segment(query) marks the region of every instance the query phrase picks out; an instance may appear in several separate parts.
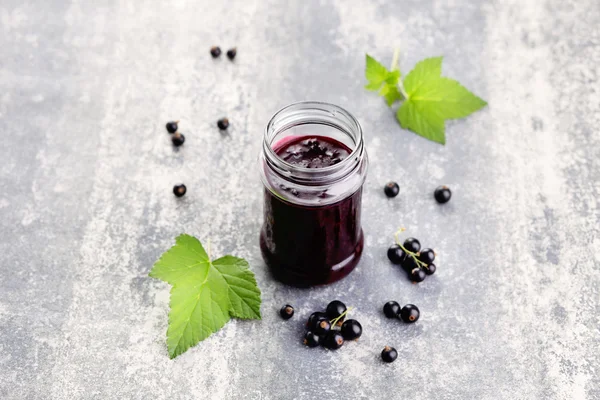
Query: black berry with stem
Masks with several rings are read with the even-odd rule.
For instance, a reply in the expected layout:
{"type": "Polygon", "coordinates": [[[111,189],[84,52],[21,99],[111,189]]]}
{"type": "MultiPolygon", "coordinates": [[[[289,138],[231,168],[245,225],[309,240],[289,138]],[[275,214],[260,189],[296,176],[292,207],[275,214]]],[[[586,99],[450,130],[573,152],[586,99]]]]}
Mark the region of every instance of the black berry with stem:
{"type": "MultiPolygon", "coordinates": [[[[326,310],[327,317],[331,320],[337,319],[339,317],[347,311],[347,309],[346,305],[342,302],[338,300],[333,300],[335,301],[330,302],[327,307],[326,310]]],[[[341,321],[345,320],[343,316],[340,320],[341,321]]]]}
{"type": "Polygon", "coordinates": [[[402,248],[399,245],[395,244],[388,249],[387,254],[388,258],[392,263],[397,265],[402,263],[405,259],[406,258],[406,254],[402,248]]]}
{"type": "Polygon", "coordinates": [[[408,273],[411,273],[412,270],[419,267],[418,263],[415,260],[413,256],[407,256],[401,265],[404,270],[408,273]]]}
{"type": "Polygon", "coordinates": [[[315,328],[317,323],[322,320],[329,320],[327,316],[324,312],[315,312],[310,315],[310,316],[307,321],[306,325],[309,330],[313,330],[313,332],[315,328]]]}
{"type": "Polygon", "coordinates": [[[178,184],[180,185],[175,185],[173,188],[173,192],[176,197],[181,197],[185,195],[187,191],[187,189],[185,185],[183,184],[178,184]]]}
{"type": "Polygon", "coordinates": [[[329,321],[327,320],[321,320],[317,322],[313,331],[316,335],[322,336],[326,335],[331,329],[331,325],[329,321]]]}
{"type": "Polygon", "coordinates": [[[166,124],[166,128],[169,133],[172,134],[178,131],[178,122],[180,121],[171,121],[166,124]]]}
{"type": "Polygon", "coordinates": [[[417,306],[412,304],[408,304],[401,308],[400,316],[403,321],[407,323],[412,323],[416,322],[419,318],[420,316],[420,312],[417,306]]]}
{"type": "Polygon", "coordinates": [[[442,204],[446,203],[451,199],[451,195],[452,195],[451,191],[448,187],[444,185],[445,186],[440,186],[435,189],[434,193],[434,197],[438,203],[442,204]]]}
{"type": "Polygon", "coordinates": [[[229,126],[229,122],[228,118],[222,118],[217,121],[217,125],[220,130],[226,130],[229,126]]]}
{"type": "Polygon", "coordinates": [[[362,328],[361,324],[357,321],[353,319],[347,319],[342,325],[341,329],[341,333],[345,341],[346,340],[355,340],[359,338],[362,334],[362,328]]]}
{"type": "Polygon", "coordinates": [[[313,348],[318,346],[321,342],[321,337],[311,331],[307,331],[304,337],[303,343],[307,346],[313,348]]]}
{"type": "Polygon", "coordinates": [[[226,54],[229,59],[233,61],[236,56],[237,52],[237,50],[236,48],[232,48],[227,51],[226,54]]]}
{"type": "Polygon", "coordinates": [[[294,309],[292,305],[287,304],[280,308],[280,315],[284,320],[288,320],[293,317],[294,313],[294,309]]]}
{"type": "Polygon", "coordinates": [[[219,46],[214,46],[210,48],[210,53],[214,59],[220,56],[221,54],[221,50],[219,46]]]}
{"type": "Polygon", "coordinates": [[[410,252],[417,253],[421,249],[421,245],[419,241],[415,238],[409,237],[411,238],[407,238],[404,242],[403,245],[406,250],[410,252]]]}
{"type": "Polygon", "coordinates": [[[425,267],[424,266],[424,270],[427,275],[433,275],[436,271],[437,268],[435,264],[433,263],[432,263],[425,267]]]}
{"type": "Polygon", "coordinates": [[[411,281],[416,282],[421,282],[425,280],[426,276],[426,274],[423,268],[418,267],[413,269],[410,273],[410,277],[411,281]]]}
{"type": "Polygon", "coordinates": [[[401,307],[400,306],[396,301],[390,301],[386,303],[385,302],[383,309],[384,315],[388,318],[397,318],[400,312],[401,307]]]}
{"type": "Polygon", "coordinates": [[[420,251],[418,256],[417,258],[426,265],[430,264],[434,261],[435,257],[435,251],[429,248],[427,248],[420,251]]]}
{"type": "Polygon", "coordinates": [[[394,362],[397,358],[398,354],[395,348],[389,346],[385,346],[381,353],[381,357],[384,362],[389,363],[394,362]]]}
{"type": "Polygon", "coordinates": [[[332,350],[336,350],[340,348],[344,343],[344,339],[341,333],[337,331],[332,330],[328,332],[323,341],[323,345],[327,348],[332,350]]]}
{"type": "Polygon", "coordinates": [[[178,132],[177,132],[172,135],[171,139],[174,146],[178,147],[184,144],[185,140],[185,136],[182,134],[178,132]]]}
{"type": "Polygon", "coordinates": [[[392,198],[397,196],[399,192],[399,185],[395,182],[388,182],[384,187],[384,192],[386,196],[392,198]]]}

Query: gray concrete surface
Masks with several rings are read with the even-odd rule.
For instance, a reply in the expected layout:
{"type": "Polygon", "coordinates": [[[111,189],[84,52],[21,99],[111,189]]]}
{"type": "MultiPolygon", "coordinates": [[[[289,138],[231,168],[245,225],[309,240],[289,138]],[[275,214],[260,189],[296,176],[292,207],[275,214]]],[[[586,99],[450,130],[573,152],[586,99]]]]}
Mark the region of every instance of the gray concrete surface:
{"type": "Polygon", "coordinates": [[[3,0],[0,4],[0,372],[0,399],[314,399],[318,398],[421,399],[600,399],[600,136],[600,7],[597,0],[423,1],[191,1],[41,1],[3,0]],[[371,163],[363,204],[367,250],[357,271],[336,285],[309,290],[292,289],[270,280],[257,247],[263,200],[256,165],[263,128],[271,115],[287,103],[309,99],[333,102],[353,112],[363,125],[371,163]],[[263,293],[262,322],[235,322],[175,360],[168,359],[165,342],[169,286],[146,276],[153,263],[181,231],[212,240],[214,254],[232,253],[249,259],[263,293]],[[447,123],[448,144],[443,147],[402,130],[382,100],[362,89],[365,51],[389,63],[395,46],[402,48],[401,65],[405,72],[424,56],[445,55],[443,74],[457,79],[489,102],[489,107],[466,120],[447,123]],[[336,297],[353,305],[365,331],[362,339],[335,352],[305,349],[300,342],[302,319],[336,297]],[[385,259],[393,230],[401,226],[439,252],[438,274],[414,286],[385,259]],[[420,306],[422,319],[412,327],[384,319],[379,309],[389,299],[420,306]],[[163,124],[177,118],[188,140],[180,150],[173,150],[163,124]],[[210,59],[207,49],[214,44],[239,47],[236,61],[210,59]],[[443,182],[454,189],[453,201],[442,208],[432,200],[432,190],[443,182]],[[378,355],[384,345],[394,345],[401,355],[395,364],[382,365],[378,355]],[[393,201],[382,196],[384,182],[399,180],[402,193],[393,201]],[[297,307],[297,318],[282,322],[276,310],[287,301],[297,307]],[[233,125],[228,135],[219,134],[214,121],[228,115],[233,125]],[[181,181],[188,185],[188,195],[179,201],[171,194],[172,185],[181,181]]]}

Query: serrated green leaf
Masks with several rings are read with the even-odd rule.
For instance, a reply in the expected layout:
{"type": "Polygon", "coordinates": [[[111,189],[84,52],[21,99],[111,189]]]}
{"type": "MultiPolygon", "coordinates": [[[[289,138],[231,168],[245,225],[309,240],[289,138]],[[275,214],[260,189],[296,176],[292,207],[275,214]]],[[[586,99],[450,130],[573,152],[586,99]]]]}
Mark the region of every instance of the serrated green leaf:
{"type": "Polygon", "coordinates": [[[401,125],[404,129],[408,129],[426,138],[445,145],[445,134],[444,119],[435,114],[431,114],[423,110],[421,104],[406,100],[397,111],[396,116],[401,125]]]}
{"type": "Polygon", "coordinates": [[[260,297],[261,293],[258,287],[253,273],[248,268],[248,263],[243,259],[231,256],[225,256],[214,261],[213,265],[223,277],[228,284],[229,298],[232,306],[230,313],[232,317],[247,319],[261,319],[260,308],[261,301],[260,297]]]}
{"type": "Polygon", "coordinates": [[[248,268],[248,263],[240,258],[229,256],[222,257],[212,262],[200,242],[192,236],[183,234],[176,238],[176,244],[162,255],[153,267],[149,275],[172,284],[170,303],[169,324],[167,335],[167,345],[170,357],[174,358],[220,329],[233,317],[248,319],[260,319],[261,293],[256,283],[254,275],[248,268]]]}
{"type": "Polygon", "coordinates": [[[424,137],[442,144],[445,144],[445,134],[444,121],[448,119],[463,118],[480,109],[488,103],[476,96],[454,80],[440,76],[442,57],[435,57],[426,59],[418,63],[412,71],[405,78],[404,85],[408,98],[398,110],[396,116],[402,127],[410,130],[424,137]]]}
{"type": "Polygon", "coordinates": [[[388,76],[388,69],[372,57],[366,54],[366,65],[365,74],[367,81],[368,79],[369,84],[365,86],[368,90],[377,91],[381,86],[388,76]]]}
{"type": "Polygon", "coordinates": [[[485,106],[487,103],[483,100],[469,91],[458,82],[449,78],[440,77],[423,82],[415,92],[410,97],[410,102],[423,103],[423,108],[429,112],[434,113],[445,119],[453,119],[465,117],[485,106]]]}
{"type": "Polygon", "coordinates": [[[176,239],[176,244],[163,254],[160,258],[154,265],[148,276],[162,280],[172,285],[176,284],[179,280],[203,281],[208,272],[210,261],[206,252],[199,240],[192,236],[185,234],[181,234],[176,239]]]}
{"type": "Polygon", "coordinates": [[[387,86],[387,90],[385,94],[382,96],[385,98],[387,105],[391,107],[393,104],[395,102],[402,99],[402,96],[397,87],[398,86],[393,86],[385,85],[387,86]]]}
{"type": "Polygon", "coordinates": [[[422,83],[434,78],[440,77],[441,75],[442,57],[434,57],[430,58],[427,58],[417,63],[413,70],[405,77],[403,84],[406,91],[409,97],[417,90],[422,83]]]}
{"type": "Polygon", "coordinates": [[[393,86],[397,85],[400,77],[400,72],[397,68],[396,70],[389,72],[385,80],[385,84],[386,83],[389,85],[393,85],[393,86]]]}
{"type": "Polygon", "coordinates": [[[228,297],[228,287],[223,278],[214,268],[210,268],[207,276],[207,280],[203,282],[183,281],[172,287],[170,301],[169,324],[167,332],[167,345],[170,358],[172,359],[183,353],[188,349],[222,328],[230,320],[230,301],[228,297]]]}

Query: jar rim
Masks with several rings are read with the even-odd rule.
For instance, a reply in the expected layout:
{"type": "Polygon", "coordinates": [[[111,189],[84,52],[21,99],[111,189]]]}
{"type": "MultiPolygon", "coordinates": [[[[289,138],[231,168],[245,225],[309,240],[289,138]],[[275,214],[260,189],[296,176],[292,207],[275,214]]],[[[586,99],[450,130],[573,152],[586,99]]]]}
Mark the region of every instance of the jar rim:
{"type": "Polygon", "coordinates": [[[278,110],[271,118],[267,124],[264,134],[263,143],[264,151],[267,153],[269,161],[279,163],[286,169],[297,172],[304,175],[321,176],[328,176],[351,167],[357,156],[362,154],[364,149],[363,134],[362,129],[359,122],[352,114],[345,109],[332,103],[317,101],[303,101],[290,104],[278,110]],[[271,139],[271,134],[276,134],[289,128],[295,125],[286,126],[274,133],[274,124],[287,112],[302,111],[317,110],[339,119],[338,113],[351,123],[352,132],[348,132],[339,124],[328,123],[325,121],[315,121],[314,124],[330,125],[344,132],[350,136],[354,142],[354,147],[349,155],[339,163],[329,166],[321,168],[312,168],[302,167],[288,162],[279,157],[272,146],[271,139]]]}

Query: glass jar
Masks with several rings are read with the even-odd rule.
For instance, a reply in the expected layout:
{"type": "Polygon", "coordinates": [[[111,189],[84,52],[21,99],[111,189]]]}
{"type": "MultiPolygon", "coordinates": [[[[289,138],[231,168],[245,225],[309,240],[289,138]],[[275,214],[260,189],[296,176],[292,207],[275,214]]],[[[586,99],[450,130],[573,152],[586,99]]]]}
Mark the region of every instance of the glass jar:
{"type": "Polygon", "coordinates": [[[362,255],[364,239],[361,223],[361,207],[362,187],[366,177],[368,161],[361,128],[358,122],[349,112],[335,105],[317,102],[300,102],[288,106],[275,113],[266,127],[260,160],[261,177],[264,184],[264,222],[260,236],[260,244],[263,257],[276,279],[295,286],[309,286],[331,283],[344,277],[354,269],[362,255]]]}

